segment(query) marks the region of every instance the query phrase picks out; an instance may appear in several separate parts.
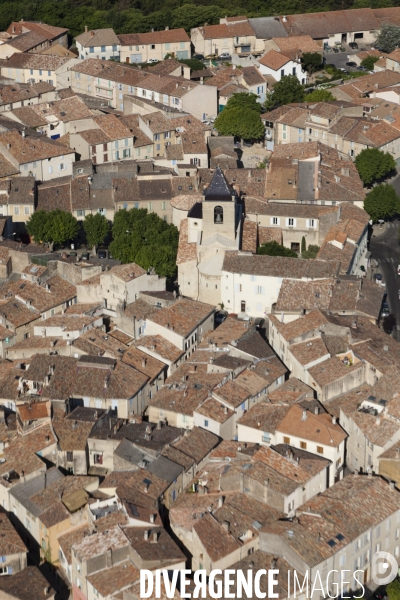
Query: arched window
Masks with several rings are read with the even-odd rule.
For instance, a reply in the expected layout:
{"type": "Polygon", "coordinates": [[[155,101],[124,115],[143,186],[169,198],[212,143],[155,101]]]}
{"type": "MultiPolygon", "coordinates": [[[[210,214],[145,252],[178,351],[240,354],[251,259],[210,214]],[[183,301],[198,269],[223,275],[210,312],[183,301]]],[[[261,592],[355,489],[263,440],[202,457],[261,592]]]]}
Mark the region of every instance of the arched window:
{"type": "Polygon", "coordinates": [[[223,222],[223,208],[220,206],[216,206],[214,209],[214,223],[218,224],[222,224],[223,222]]]}

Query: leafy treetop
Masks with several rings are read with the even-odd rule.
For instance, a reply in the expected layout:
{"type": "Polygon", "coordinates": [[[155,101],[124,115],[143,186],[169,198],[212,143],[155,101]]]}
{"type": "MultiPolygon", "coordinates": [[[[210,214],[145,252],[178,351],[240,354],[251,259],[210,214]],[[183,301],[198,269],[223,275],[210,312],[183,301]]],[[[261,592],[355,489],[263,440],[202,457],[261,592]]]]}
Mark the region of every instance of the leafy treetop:
{"type": "Polygon", "coordinates": [[[26,225],[27,230],[30,236],[34,238],[35,242],[47,242],[51,243],[62,244],[75,238],[79,230],[79,225],[76,219],[71,213],[57,209],[53,211],[47,212],[43,210],[39,210],[32,214],[26,225]]]}
{"type": "Polygon", "coordinates": [[[242,93],[236,93],[231,97],[224,108],[215,121],[214,125],[221,135],[228,136],[236,136],[245,139],[249,139],[258,140],[263,138],[265,133],[265,129],[260,117],[260,113],[262,109],[261,105],[257,102],[257,98],[254,94],[242,93]]]}
{"type": "Polygon", "coordinates": [[[172,224],[168,224],[154,213],[148,213],[146,209],[119,210],[115,215],[112,229],[113,239],[110,245],[110,249],[114,257],[124,263],[134,262],[146,269],[153,267],[160,276],[174,277],[176,273],[176,259],[179,236],[177,228],[172,224]]]}
{"type": "Polygon", "coordinates": [[[90,246],[94,247],[102,243],[106,237],[110,227],[109,223],[104,215],[99,214],[101,213],[94,214],[90,214],[86,215],[83,224],[83,228],[85,232],[87,241],[90,246]]]}
{"type": "Polygon", "coordinates": [[[369,215],[374,222],[392,217],[400,212],[399,207],[399,199],[393,186],[386,184],[380,184],[372,189],[372,190],[366,197],[364,204],[364,209],[369,215]]]}
{"type": "Polygon", "coordinates": [[[380,32],[376,38],[376,44],[378,48],[384,52],[389,53],[393,52],[396,48],[400,46],[400,27],[395,25],[390,24],[382,24],[380,32]]]}
{"type": "Polygon", "coordinates": [[[376,148],[366,148],[360,152],[360,154],[356,157],[355,164],[360,176],[360,177],[365,185],[369,185],[380,179],[381,179],[396,168],[396,163],[392,155],[386,152],[384,152],[376,148]]]}
{"type": "Polygon", "coordinates": [[[274,86],[273,92],[268,96],[266,104],[266,109],[269,110],[279,106],[296,102],[303,102],[305,93],[304,92],[304,88],[295,75],[289,75],[281,78],[274,86]]]}
{"type": "Polygon", "coordinates": [[[257,254],[262,255],[277,256],[290,257],[297,258],[298,256],[296,252],[280,244],[275,241],[271,241],[260,245],[257,251],[257,254]]]}

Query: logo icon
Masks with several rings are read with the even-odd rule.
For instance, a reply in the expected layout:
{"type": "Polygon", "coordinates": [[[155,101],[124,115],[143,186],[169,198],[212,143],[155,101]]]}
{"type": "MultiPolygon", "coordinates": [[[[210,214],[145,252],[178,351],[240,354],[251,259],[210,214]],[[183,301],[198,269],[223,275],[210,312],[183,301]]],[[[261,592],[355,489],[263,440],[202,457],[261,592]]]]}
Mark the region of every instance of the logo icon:
{"type": "Polygon", "coordinates": [[[372,571],[372,579],[375,584],[380,585],[387,585],[395,579],[398,573],[398,566],[397,561],[394,556],[389,553],[383,551],[379,551],[374,554],[371,561],[372,571]]]}

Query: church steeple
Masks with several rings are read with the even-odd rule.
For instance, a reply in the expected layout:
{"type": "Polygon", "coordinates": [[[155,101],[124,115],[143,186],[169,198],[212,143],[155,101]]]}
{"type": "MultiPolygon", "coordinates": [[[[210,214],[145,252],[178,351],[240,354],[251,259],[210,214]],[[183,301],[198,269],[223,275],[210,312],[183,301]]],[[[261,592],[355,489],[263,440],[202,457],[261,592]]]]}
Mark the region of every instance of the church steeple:
{"type": "Polygon", "coordinates": [[[208,187],[204,191],[205,201],[230,202],[235,198],[236,194],[235,190],[230,185],[226,179],[222,171],[218,165],[215,171],[212,179],[208,187]]]}

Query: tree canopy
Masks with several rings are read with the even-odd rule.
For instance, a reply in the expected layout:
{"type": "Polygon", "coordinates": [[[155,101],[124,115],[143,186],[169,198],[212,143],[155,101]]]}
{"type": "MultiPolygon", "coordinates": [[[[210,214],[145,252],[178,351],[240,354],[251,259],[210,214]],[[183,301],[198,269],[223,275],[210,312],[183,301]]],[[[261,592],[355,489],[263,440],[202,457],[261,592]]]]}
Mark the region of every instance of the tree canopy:
{"type": "Polygon", "coordinates": [[[371,71],[374,69],[374,65],[379,59],[379,57],[377,56],[367,56],[366,58],[361,61],[361,65],[370,71],[371,71]]]}
{"type": "Polygon", "coordinates": [[[26,224],[27,231],[31,237],[33,237],[36,243],[45,242],[62,244],[75,238],[79,230],[79,225],[76,219],[71,213],[57,209],[49,212],[39,210],[32,214],[26,224]]]}
{"type": "Polygon", "coordinates": [[[376,148],[368,148],[361,151],[361,153],[356,157],[355,164],[360,176],[360,177],[365,185],[369,185],[381,179],[396,168],[396,163],[392,155],[386,152],[384,152],[376,148]]]}
{"type": "Polygon", "coordinates": [[[324,102],[336,100],[336,99],[330,91],[325,89],[315,89],[310,93],[306,95],[304,99],[308,102],[324,102]]]}
{"type": "Polygon", "coordinates": [[[295,75],[289,75],[283,77],[275,84],[273,92],[268,96],[266,104],[267,111],[275,107],[296,102],[302,102],[304,99],[304,88],[295,75]]]}
{"type": "Polygon", "coordinates": [[[148,213],[146,209],[135,209],[127,210],[118,210],[115,215],[112,228],[113,240],[110,245],[110,250],[114,258],[118,259],[123,263],[135,262],[145,269],[154,268],[159,275],[169,277],[174,277],[176,273],[176,260],[179,236],[177,228],[172,224],[168,224],[154,213],[148,213]]]}
{"type": "Polygon", "coordinates": [[[228,136],[236,136],[245,139],[258,140],[263,138],[265,133],[265,128],[260,118],[261,106],[257,101],[257,97],[253,94],[243,93],[236,93],[231,97],[224,108],[215,121],[214,125],[221,135],[228,136]]]}
{"type": "Polygon", "coordinates": [[[87,241],[90,246],[95,247],[102,243],[106,237],[110,227],[109,223],[104,215],[99,214],[101,213],[93,214],[89,214],[85,216],[83,223],[83,227],[86,237],[87,241]]]}
{"type": "Polygon", "coordinates": [[[310,244],[306,250],[302,251],[301,258],[306,259],[315,259],[320,249],[319,245],[314,245],[310,244]]]}
{"type": "Polygon", "coordinates": [[[304,53],[302,57],[302,62],[304,67],[310,75],[317,71],[321,69],[323,65],[321,54],[317,52],[311,53],[304,53]]]}
{"type": "Polygon", "coordinates": [[[400,582],[398,578],[396,578],[396,579],[388,584],[386,588],[386,594],[388,595],[389,599],[390,600],[400,600],[400,582]]]}
{"type": "Polygon", "coordinates": [[[290,257],[297,258],[298,256],[296,252],[280,244],[275,241],[271,241],[260,245],[257,251],[257,254],[262,255],[277,256],[290,257]]]}
{"type": "Polygon", "coordinates": [[[400,44],[400,27],[392,24],[384,23],[381,27],[380,33],[376,36],[376,46],[384,52],[389,53],[393,52],[400,44]]]}
{"type": "Polygon", "coordinates": [[[392,217],[399,212],[399,199],[393,186],[386,184],[380,184],[372,189],[370,193],[366,197],[364,204],[364,209],[369,215],[374,222],[392,217]]]}

